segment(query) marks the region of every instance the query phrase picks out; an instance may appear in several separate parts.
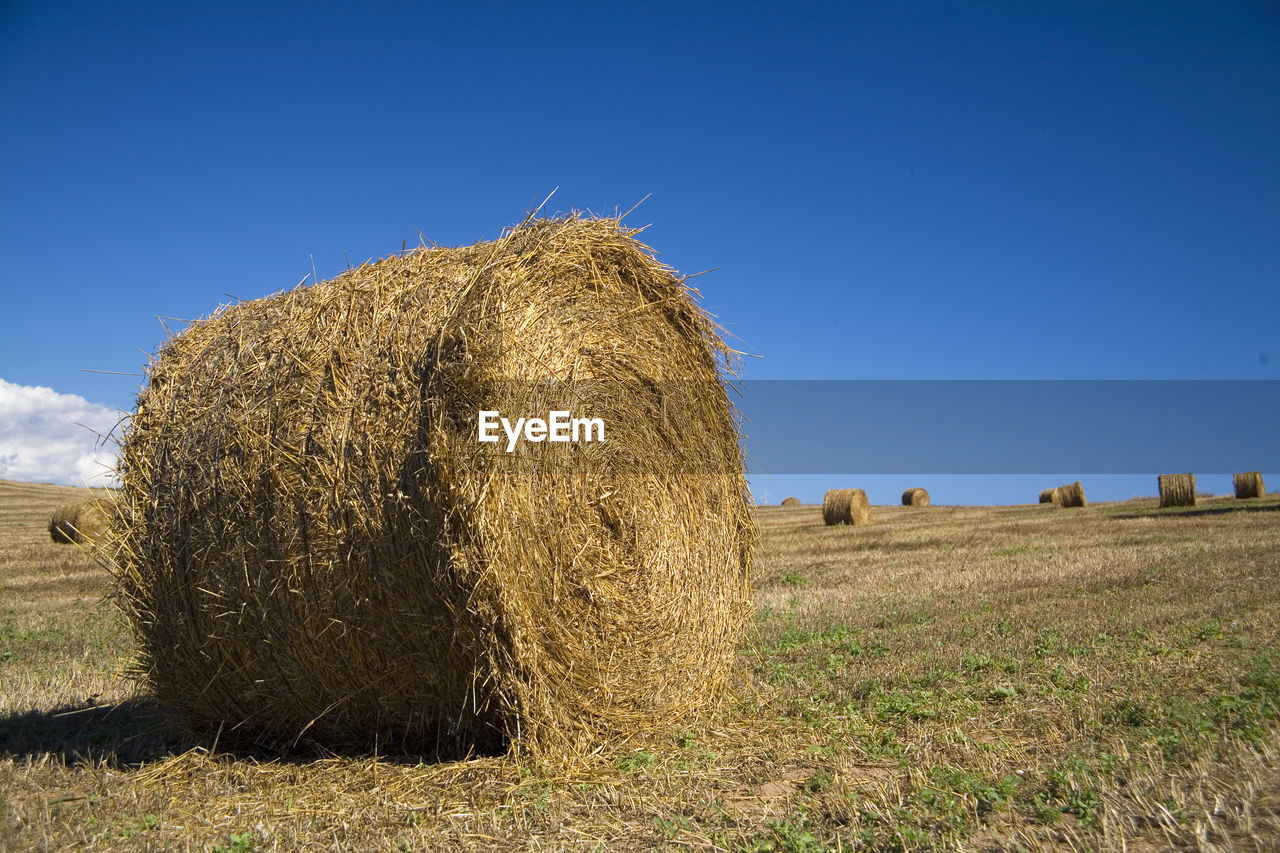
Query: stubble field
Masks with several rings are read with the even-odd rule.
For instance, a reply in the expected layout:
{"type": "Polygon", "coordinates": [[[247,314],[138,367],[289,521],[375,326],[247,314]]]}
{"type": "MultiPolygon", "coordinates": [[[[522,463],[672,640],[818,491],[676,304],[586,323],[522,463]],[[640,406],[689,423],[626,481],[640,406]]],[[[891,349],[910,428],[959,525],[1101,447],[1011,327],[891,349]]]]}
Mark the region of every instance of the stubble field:
{"type": "Polygon", "coordinates": [[[107,574],[77,547],[52,544],[46,531],[50,511],[75,490],[0,481],[0,850],[127,849],[157,850],[714,849],[754,851],[879,850],[1280,850],[1280,500],[1213,499],[1184,510],[1157,510],[1153,499],[1069,509],[1051,507],[875,507],[870,528],[825,528],[818,507],[760,509],[762,541],[755,568],[756,621],[739,654],[743,672],[734,695],[701,726],[675,728],[658,741],[615,744],[571,765],[534,765],[516,755],[437,763],[427,756],[238,755],[168,733],[159,711],[127,679],[131,638],[109,601],[107,574]]]}

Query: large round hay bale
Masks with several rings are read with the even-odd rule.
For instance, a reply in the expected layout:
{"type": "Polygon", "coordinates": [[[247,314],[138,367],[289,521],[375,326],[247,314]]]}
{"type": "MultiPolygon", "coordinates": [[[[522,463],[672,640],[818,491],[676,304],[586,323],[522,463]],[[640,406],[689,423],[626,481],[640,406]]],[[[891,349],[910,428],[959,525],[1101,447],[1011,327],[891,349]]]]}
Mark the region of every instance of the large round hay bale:
{"type": "Polygon", "coordinates": [[[1063,507],[1083,507],[1087,505],[1085,493],[1081,481],[1076,482],[1058,487],[1054,490],[1054,502],[1063,507]]]}
{"type": "Polygon", "coordinates": [[[865,525],[871,523],[869,504],[864,489],[832,489],[825,492],[823,504],[823,518],[826,525],[846,524],[851,525],[865,525]]]}
{"type": "Polygon", "coordinates": [[[802,502],[798,498],[792,497],[787,497],[781,502],[781,506],[786,507],[795,507],[802,506],[802,502]]]}
{"type": "Polygon", "coordinates": [[[1056,502],[1056,489],[1044,489],[1039,494],[1039,504],[1052,504],[1056,502]]]}
{"type": "Polygon", "coordinates": [[[302,737],[331,748],[521,749],[556,754],[674,723],[709,706],[722,692],[750,611],[749,565],[755,534],[735,419],[722,377],[732,357],[688,287],[615,219],[568,218],[527,222],[496,241],[457,249],[425,247],[355,269],[331,281],[222,309],[161,346],[123,441],[121,471],[126,522],[118,541],[117,579],[142,649],[145,676],[160,702],[196,733],[290,745],[302,737]],[[482,409],[511,421],[562,411],[603,422],[604,441],[544,442],[479,442],[482,409]]]}
{"type": "Polygon", "coordinates": [[[1158,483],[1160,499],[1159,507],[1196,506],[1196,492],[1195,477],[1193,473],[1163,474],[1158,476],[1158,483]]]}
{"type": "Polygon", "coordinates": [[[1265,497],[1265,488],[1260,470],[1251,472],[1234,473],[1233,480],[1235,499],[1251,499],[1265,497]]]}
{"type": "Polygon", "coordinates": [[[79,498],[60,504],[53,512],[49,526],[49,532],[53,542],[64,544],[77,543],[84,544],[97,541],[107,529],[109,524],[109,514],[105,501],[93,498],[79,498]]]}
{"type": "Polygon", "coordinates": [[[902,496],[902,502],[903,506],[924,507],[930,506],[930,498],[928,492],[924,488],[915,487],[906,489],[902,496]]]}

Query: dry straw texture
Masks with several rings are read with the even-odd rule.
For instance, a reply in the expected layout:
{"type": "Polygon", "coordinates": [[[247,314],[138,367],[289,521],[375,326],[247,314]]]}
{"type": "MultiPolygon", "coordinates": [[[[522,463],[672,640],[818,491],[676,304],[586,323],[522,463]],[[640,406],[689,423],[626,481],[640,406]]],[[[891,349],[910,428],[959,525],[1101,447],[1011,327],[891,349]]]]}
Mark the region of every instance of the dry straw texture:
{"type": "Polygon", "coordinates": [[[1195,477],[1193,473],[1183,474],[1167,474],[1158,476],[1159,493],[1160,497],[1159,507],[1177,506],[1196,506],[1196,492],[1195,477]]]}
{"type": "Polygon", "coordinates": [[[1053,490],[1055,502],[1063,507],[1083,507],[1087,505],[1085,493],[1081,481],[1076,482],[1058,487],[1053,490]]]}
{"type": "Polygon", "coordinates": [[[108,507],[104,501],[90,498],[67,501],[55,508],[50,521],[49,530],[52,541],[59,543],[89,543],[98,540],[107,529],[109,524],[108,507]]]}
{"type": "Polygon", "coordinates": [[[1056,489],[1044,489],[1039,494],[1039,504],[1051,504],[1056,502],[1056,489]]]}
{"type": "Polygon", "coordinates": [[[930,505],[930,498],[928,492],[924,488],[914,487],[906,489],[902,496],[902,503],[904,506],[927,507],[930,505]]]}
{"type": "Polygon", "coordinates": [[[563,756],[655,727],[668,727],[712,704],[722,692],[750,611],[750,558],[755,536],[736,426],[723,378],[732,356],[682,280],[616,219],[529,220],[497,241],[461,248],[425,247],[350,271],[331,281],[222,309],[161,346],[126,434],[121,461],[126,521],[116,557],[117,586],[142,648],[144,675],[160,701],[191,731],[275,745],[314,742],[331,748],[518,749],[563,756]],[[477,441],[477,412],[496,409],[512,420],[564,409],[605,421],[605,443],[484,444],[477,441]]]}
{"type": "Polygon", "coordinates": [[[844,524],[855,525],[865,525],[871,523],[869,504],[863,489],[832,489],[825,492],[823,504],[823,522],[828,525],[844,524]]]}
{"type": "Polygon", "coordinates": [[[1265,488],[1262,476],[1258,470],[1251,472],[1243,472],[1234,474],[1233,481],[1235,495],[1236,499],[1244,499],[1261,498],[1265,496],[1265,488]]]}
{"type": "Polygon", "coordinates": [[[790,507],[802,506],[802,502],[798,498],[792,497],[787,497],[781,502],[781,506],[790,507]]]}

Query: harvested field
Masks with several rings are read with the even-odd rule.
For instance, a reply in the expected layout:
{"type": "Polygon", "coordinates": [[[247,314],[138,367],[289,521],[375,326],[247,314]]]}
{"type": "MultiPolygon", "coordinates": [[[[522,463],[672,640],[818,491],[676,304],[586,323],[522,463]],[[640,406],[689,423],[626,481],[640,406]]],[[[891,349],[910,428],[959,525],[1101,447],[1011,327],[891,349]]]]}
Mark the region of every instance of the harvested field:
{"type": "Polygon", "coordinates": [[[873,507],[870,528],[825,527],[804,512],[758,508],[761,539],[754,579],[755,612],[747,639],[737,648],[738,698],[703,721],[644,743],[622,739],[570,766],[510,754],[446,762],[415,754],[260,753],[201,749],[165,729],[153,703],[122,675],[134,657],[125,620],[104,600],[108,576],[80,550],[49,541],[48,514],[74,490],[0,482],[0,850],[239,850],[606,849],[845,850],[1268,850],[1280,834],[1280,500],[1210,499],[1195,507],[1159,509],[1154,498],[1050,513],[1035,507],[873,507]]]}

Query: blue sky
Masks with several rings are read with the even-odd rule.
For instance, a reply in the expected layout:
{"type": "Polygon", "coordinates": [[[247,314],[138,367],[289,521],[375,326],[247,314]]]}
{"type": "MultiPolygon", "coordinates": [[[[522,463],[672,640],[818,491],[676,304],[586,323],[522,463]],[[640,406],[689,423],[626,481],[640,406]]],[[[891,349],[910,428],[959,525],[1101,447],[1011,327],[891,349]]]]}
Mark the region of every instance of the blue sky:
{"type": "MultiPolygon", "coordinates": [[[[315,269],[321,278],[425,236],[446,245],[493,237],[557,186],[551,209],[625,210],[651,196],[630,218],[667,262],[687,273],[718,267],[693,283],[749,358],[749,378],[922,379],[1279,379],[1280,340],[1280,8],[1274,3],[1016,3],[541,6],[480,4],[86,4],[23,1],[0,4],[0,196],[0,378],[129,410],[138,379],[83,370],[137,371],[165,334],[155,315],[194,319],[233,297],[253,298],[292,286],[315,269]]],[[[1013,486],[985,478],[961,498],[1011,500],[1013,486]]]]}

